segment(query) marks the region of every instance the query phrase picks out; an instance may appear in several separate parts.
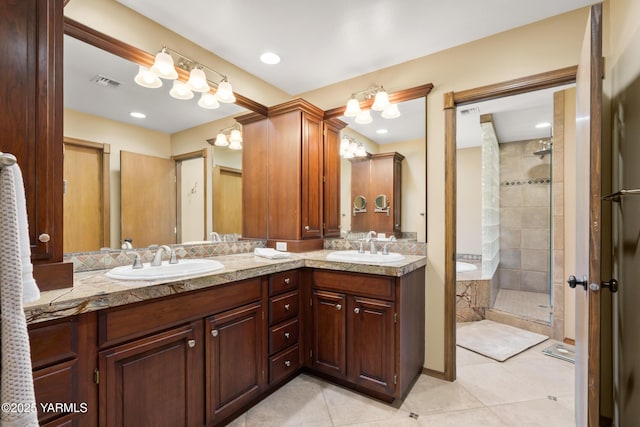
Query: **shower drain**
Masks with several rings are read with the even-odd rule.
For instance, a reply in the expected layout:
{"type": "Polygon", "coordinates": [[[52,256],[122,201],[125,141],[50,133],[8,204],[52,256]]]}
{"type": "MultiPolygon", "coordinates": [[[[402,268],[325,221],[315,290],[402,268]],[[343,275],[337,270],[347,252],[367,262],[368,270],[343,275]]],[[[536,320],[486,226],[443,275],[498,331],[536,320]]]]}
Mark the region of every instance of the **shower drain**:
{"type": "Polygon", "coordinates": [[[419,414],[412,412],[409,415],[409,417],[414,419],[418,419],[419,415],[419,414]]]}

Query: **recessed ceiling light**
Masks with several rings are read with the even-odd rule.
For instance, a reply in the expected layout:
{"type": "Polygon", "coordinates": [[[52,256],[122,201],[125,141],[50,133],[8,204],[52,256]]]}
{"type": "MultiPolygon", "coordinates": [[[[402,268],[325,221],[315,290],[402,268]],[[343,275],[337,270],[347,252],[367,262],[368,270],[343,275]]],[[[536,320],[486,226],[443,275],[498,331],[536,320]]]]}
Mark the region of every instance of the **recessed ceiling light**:
{"type": "Polygon", "coordinates": [[[144,113],[133,111],[135,112],[131,112],[130,115],[132,117],[140,119],[146,118],[146,115],[144,113]]]}
{"type": "Polygon", "coordinates": [[[536,124],[535,128],[543,128],[550,127],[551,125],[551,123],[547,122],[543,122],[536,124]]]}
{"type": "Polygon", "coordinates": [[[273,65],[278,64],[280,61],[280,57],[276,54],[272,52],[265,52],[260,56],[260,60],[264,63],[266,64],[273,65]]]}
{"type": "Polygon", "coordinates": [[[387,134],[388,132],[388,130],[386,129],[380,129],[376,130],[376,133],[379,134],[387,134]]]}

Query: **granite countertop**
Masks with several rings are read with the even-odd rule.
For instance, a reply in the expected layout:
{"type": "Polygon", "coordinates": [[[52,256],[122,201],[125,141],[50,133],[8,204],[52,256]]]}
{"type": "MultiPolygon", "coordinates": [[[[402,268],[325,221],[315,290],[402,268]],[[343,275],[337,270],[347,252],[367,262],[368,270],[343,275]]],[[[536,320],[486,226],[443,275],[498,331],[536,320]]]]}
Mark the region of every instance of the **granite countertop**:
{"type": "Polygon", "coordinates": [[[382,265],[327,261],[326,256],[333,251],[325,250],[302,253],[292,253],[290,258],[272,260],[256,256],[252,253],[218,256],[210,258],[220,262],[225,266],[224,270],[178,279],[171,279],[148,281],[130,281],[111,279],[104,274],[109,270],[98,270],[74,273],[74,287],[42,292],[39,300],[23,305],[28,323],[35,323],[123,305],[209,287],[303,267],[307,267],[399,277],[426,265],[426,256],[405,255],[403,260],[382,265]]]}

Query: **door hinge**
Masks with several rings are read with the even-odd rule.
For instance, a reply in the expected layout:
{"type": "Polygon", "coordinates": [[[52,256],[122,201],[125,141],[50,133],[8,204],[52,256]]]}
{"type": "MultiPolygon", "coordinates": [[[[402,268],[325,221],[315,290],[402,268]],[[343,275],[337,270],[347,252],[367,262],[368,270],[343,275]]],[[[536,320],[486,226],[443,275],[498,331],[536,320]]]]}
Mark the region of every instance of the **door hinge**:
{"type": "Polygon", "coordinates": [[[264,311],[261,311],[262,320],[264,320],[264,311]]]}
{"type": "Polygon", "coordinates": [[[313,358],[313,350],[310,350],[309,353],[310,360],[314,359],[313,358]]]}
{"type": "Polygon", "coordinates": [[[96,367],[96,369],[94,369],[93,378],[93,380],[95,384],[99,384],[100,374],[99,376],[99,371],[96,367]]]}
{"type": "Polygon", "coordinates": [[[322,229],[325,230],[326,226],[325,227],[325,223],[322,224],[322,229]]]}
{"type": "Polygon", "coordinates": [[[312,298],[310,298],[309,301],[309,305],[312,306],[312,298]]]}
{"type": "Polygon", "coordinates": [[[322,182],[325,183],[326,183],[326,176],[323,176],[322,178],[322,182]]]}
{"type": "Polygon", "coordinates": [[[397,385],[397,375],[394,374],[394,385],[397,385]]]}
{"type": "Polygon", "coordinates": [[[395,314],[394,312],[394,323],[397,323],[398,315],[397,311],[395,314]]]}
{"type": "Polygon", "coordinates": [[[177,178],[175,174],[174,177],[174,183],[177,183],[177,178]]]}

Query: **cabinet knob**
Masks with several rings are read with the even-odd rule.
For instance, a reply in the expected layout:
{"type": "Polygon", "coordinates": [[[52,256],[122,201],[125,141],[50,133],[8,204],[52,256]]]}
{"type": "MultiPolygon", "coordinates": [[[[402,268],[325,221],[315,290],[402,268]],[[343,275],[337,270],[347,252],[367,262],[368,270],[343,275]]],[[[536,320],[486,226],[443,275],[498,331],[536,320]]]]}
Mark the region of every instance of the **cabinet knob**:
{"type": "Polygon", "coordinates": [[[195,347],[196,343],[197,342],[193,339],[191,339],[187,341],[188,346],[191,348],[195,347]]]}
{"type": "Polygon", "coordinates": [[[290,310],[290,304],[285,304],[284,307],[285,310],[288,311],[290,310]]]}
{"type": "Polygon", "coordinates": [[[40,242],[46,243],[50,241],[50,235],[46,233],[41,233],[38,238],[40,242]]]}
{"type": "Polygon", "coordinates": [[[342,308],[341,304],[336,304],[336,308],[337,310],[341,310],[342,308]]]}
{"type": "Polygon", "coordinates": [[[309,231],[310,229],[310,225],[309,227],[308,225],[304,227],[306,231],[309,231]]]}
{"type": "Polygon", "coordinates": [[[287,286],[290,282],[290,278],[288,277],[284,279],[284,282],[287,286]]]}
{"type": "Polygon", "coordinates": [[[211,335],[214,337],[217,337],[218,335],[218,330],[215,330],[215,329],[211,331],[211,335]]]}
{"type": "Polygon", "coordinates": [[[354,312],[355,314],[359,314],[360,310],[359,308],[354,308],[354,312]]]}
{"type": "Polygon", "coordinates": [[[284,363],[286,367],[290,367],[291,366],[291,362],[288,360],[287,359],[284,363]]]}
{"type": "Polygon", "coordinates": [[[290,340],[290,334],[289,332],[285,332],[284,334],[284,338],[288,340],[289,338],[290,340]]]}

